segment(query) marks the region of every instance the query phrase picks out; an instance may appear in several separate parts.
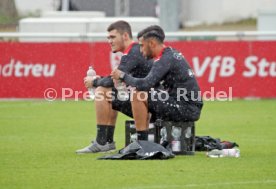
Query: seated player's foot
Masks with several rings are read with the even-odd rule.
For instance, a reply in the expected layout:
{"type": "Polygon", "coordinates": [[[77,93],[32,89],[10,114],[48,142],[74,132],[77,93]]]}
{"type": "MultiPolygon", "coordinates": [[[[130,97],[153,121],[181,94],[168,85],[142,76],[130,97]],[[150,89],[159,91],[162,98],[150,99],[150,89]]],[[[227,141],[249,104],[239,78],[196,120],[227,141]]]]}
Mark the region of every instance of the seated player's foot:
{"type": "Polygon", "coordinates": [[[101,145],[96,142],[98,141],[92,141],[92,143],[88,146],[82,149],[77,150],[76,153],[80,154],[89,153],[107,152],[108,152],[112,151],[116,149],[115,142],[109,143],[108,142],[104,145],[101,145]]]}

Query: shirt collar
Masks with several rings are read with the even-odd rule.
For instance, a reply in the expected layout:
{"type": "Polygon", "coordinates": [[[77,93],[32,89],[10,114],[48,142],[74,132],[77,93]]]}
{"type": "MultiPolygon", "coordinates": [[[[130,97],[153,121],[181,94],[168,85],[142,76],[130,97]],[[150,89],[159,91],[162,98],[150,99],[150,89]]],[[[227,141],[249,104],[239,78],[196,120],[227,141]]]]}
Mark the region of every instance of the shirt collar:
{"type": "Polygon", "coordinates": [[[159,55],[153,58],[155,63],[157,61],[162,57],[162,55],[163,53],[166,47],[167,46],[164,46],[160,53],[159,54],[159,55]]]}
{"type": "Polygon", "coordinates": [[[123,53],[125,55],[127,55],[132,47],[133,47],[134,43],[135,44],[137,43],[133,41],[123,53]]]}

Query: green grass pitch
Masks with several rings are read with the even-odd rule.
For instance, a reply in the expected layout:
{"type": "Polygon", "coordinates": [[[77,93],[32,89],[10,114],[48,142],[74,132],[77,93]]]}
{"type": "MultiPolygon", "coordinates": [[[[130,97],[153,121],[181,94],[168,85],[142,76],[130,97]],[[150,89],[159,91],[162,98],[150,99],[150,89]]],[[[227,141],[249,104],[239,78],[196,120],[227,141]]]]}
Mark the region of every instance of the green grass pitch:
{"type": "MultiPolygon", "coordinates": [[[[196,135],[207,135],[224,140],[235,141],[240,145],[241,158],[207,158],[204,152],[197,153],[193,156],[181,156],[168,160],[148,160],[126,161],[98,160],[96,158],[106,154],[94,154],[76,155],[75,150],[88,145],[95,135],[96,131],[95,124],[95,113],[93,102],[79,101],[63,101],[48,102],[42,101],[0,101],[0,189],[16,189],[20,188],[33,189],[71,189],[169,189],[192,188],[213,188],[225,189],[231,188],[235,189],[240,188],[257,189],[276,188],[276,100],[235,100],[231,102],[206,102],[200,120],[196,124],[196,135]]],[[[124,147],[124,121],[128,118],[120,114],[118,118],[115,134],[117,149],[124,147]]]]}

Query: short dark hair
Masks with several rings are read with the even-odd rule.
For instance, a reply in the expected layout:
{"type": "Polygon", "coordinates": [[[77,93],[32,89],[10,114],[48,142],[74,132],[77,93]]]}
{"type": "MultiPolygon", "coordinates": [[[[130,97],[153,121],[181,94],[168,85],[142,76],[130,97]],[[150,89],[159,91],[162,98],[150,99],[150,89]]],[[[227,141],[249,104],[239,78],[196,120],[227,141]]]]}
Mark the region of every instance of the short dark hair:
{"type": "Polygon", "coordinates": [[[144,37],[142,38],[147,39],[151,37],[152,37],[156,38],[159,42],[163,43],[164,39],[165,39],[165,35],[163,30],[160,26],[156,25],[151,25],[153,26],[150,26],[144,29],[138,33],[137,38],[144,37]]]}
{"type": "Polygon", "coordinates": [[[109,25],[109,27],[107,29],[108,33],[109,32],[113,30],[117,30],[119,33],[124,34],[122,33],[127,32],[130,38],[132,38],[132,33],[130,24],[127,22],[122,20],[118,20],[120,21],[117,21],[109,25]]]}

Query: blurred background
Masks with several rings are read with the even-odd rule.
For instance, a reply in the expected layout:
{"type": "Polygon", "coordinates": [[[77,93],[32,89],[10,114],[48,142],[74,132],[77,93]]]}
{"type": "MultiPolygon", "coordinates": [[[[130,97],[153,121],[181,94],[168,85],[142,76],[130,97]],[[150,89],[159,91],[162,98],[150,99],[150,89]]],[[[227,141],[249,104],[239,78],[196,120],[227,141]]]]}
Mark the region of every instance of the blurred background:
{"type": "MultiPolygon", "coordinates": [[[[0,27],[1,31],[17,31],[18,29],[19,20],[26,17],[44,17],[50,14],[50,11],[100,11],[105,17],[156,17],[160,19],[160,24],[168,31],[175,31],[180,30],[184,31],[221,30],[225,31],[226,30],[264,30],[267,28],[258,28],[257,22],[260,17],[269,14],[276,14],[276,0],[245,0],[241,1],[237,0],[172,0],[168,1],[164,0],[34,0],[1,0],[0,5],[0,27]]],[[[275,28],[276,21],[269,24],[275,28]]]]}

